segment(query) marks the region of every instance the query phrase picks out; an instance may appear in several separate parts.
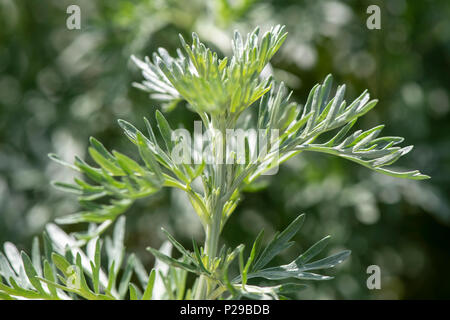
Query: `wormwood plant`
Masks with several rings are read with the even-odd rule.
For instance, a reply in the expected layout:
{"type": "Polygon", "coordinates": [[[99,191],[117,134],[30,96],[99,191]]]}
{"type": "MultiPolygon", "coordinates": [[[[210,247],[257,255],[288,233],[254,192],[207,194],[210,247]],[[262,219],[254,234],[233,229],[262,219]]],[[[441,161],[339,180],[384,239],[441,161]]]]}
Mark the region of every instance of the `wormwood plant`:
{"type": "Polygon", "coordinates": [[[396,177],[420,180],[429,178],[417,171],[401,172],[386,168],[411,150],[413,146],[399,147],[404,138],[388,136],[379,137],[383,125],[364,131],[349,133],[356,120],[374,107],[377,101],[370,99],[367,90],[349,104],[344,100],[345,85],[340,85],[332,94],[332,76],[327,76],[323,83],[314,85],[304,106],[290,101],[290,96],[283,84],[277,84],[271,77],[263,78],[261,73],[287,37],[284,27],[276,26],[259,38],[259,28],[249,34],[245,41],[237,31],[232,41],[233,57],[222,59],[203,44],[194,33],[191,46],[180,36],[182,47],[174,58],[163,49],[143,61],[133,58],[146,80],[136,85],[171,107],[184,99],[189,108],[198,115],[204,129],[210,131],[208,145],[197,145],[179,158],[180,144],[189,140],[185,135],[176,135],[161,112],[156,112],[158,136],[146,118],[146,134],[124,120],[119,120],[119,124],[136,148],[139,162],[117,151],[110,152],[95,138],[90,139],[89,154],[97,165],[93,167],[78,157],[72,165],[52,154],[50,158],[85,175],[87,182],[76,177],[73,185],[54,181],[56,187],[77,194],[83,211],[56,220],[60,224],[88,223],[87,232],[68,235],[54,224],[48,224],[40,242],[37,238],[33,242],[31,258],[10,243],[4,244],[4,254],[0,252],[0,298],[5,299],[199,299],[282,299],[304,287],[298,280],[325,280],[331,277],[314,273],[318,270],[331,268],[344,261],[351,252],[345,251],[315,260],[328,243],[329,237],[323,238],[288,264],[277,266],[269,265],[274,258],[293,244],[291,240],[304,222],[304,214],[297,217],[284,231],[277,233],[267,245],[263,245],[263,230],[257,236],[246,258],[243,244],[233,249],[219,244],[220,234],[238,204],[242,190],[256,179],[288,159],[304,151],[313,151],[335,155],[360,164],[374,171],[396,177]],[[137,199],[148,197],[164,187],[178,188],[186,193],[204,228],[206,240],[202,246],[193,241],[191,251],[184,247],[169,233],[163,230],[170,244],[178,251],[177,258],[165,250],[147,249],[157,260],[155,267],[149,274],[135,255],[126,254],[123,245],[125,225],[123,214],[137,199]],[[258,136],[229,137],[226,130],[257,128],[258,136]],[[229,148],[236,144],[237,138],[243,138],[243,154],[229,148]],[[103,234],[112,224],[114,228],[111,237],[103,234]],[[188,274],[193,274],[194,284],[188,287],[188,274]],[[262,141],[264,146],[258,149],[253,146],[262,141]],[[329,138],[322,138],[327,131],[329,138]]]}

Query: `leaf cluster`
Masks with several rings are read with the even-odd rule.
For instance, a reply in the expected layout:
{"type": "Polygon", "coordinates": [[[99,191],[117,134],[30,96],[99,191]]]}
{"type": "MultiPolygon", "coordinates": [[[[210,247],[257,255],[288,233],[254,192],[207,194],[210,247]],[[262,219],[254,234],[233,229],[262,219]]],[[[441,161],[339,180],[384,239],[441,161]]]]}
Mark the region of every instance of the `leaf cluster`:
{"type": "Polygon", "coordinates": [[[105,248],[103,248],[103,241],[98,237],[89,241],[84,251],[80,248],[77,240],[63,231],[55,225],[48,224],[42,238],[44,254],[41,254],[40,240],[36,237],[33,242],[31,257],[25,252],[19,252],[15,245],[8,242],[4,244],[4,253],[0,252],[0,298],[10,300],[21,299],[44,300],[77,300],[81,299],[94,300],[114,300],[123,299],[127,297],[145,300],[151,299],[155,277],[155,271],[148,275],[139,260],[132,254],[126,256],[124,247],[125,223],[125,218],[121,217],[116,223],[112,237],[105,237],[105,248]],[[133,273],[139,280],[139,286],[130,282],[133,273]],[[102,255],[106,255],[106,265],[102,260],[102,255]]]}
{"type": "Polygon", "coordinates": [[[245,298],[256,299],[273,299],[288,298],[284,296],[306,287],[305,284],[296,282],[279,284],[274,286],[262,286],[248,283],[249,279],[260,278],[277,281],[290,279],[307,280],[329,280],[333,277],[317,274],[310,271],[332,268],[346,260],[351,252],[346,250],[318,260],[310,261],[325,249],[330,239],[329,235],[316,243],[289,264],[272,267],[266,267],[274,258],[294,244],[291,240],[298,232],[303,224],[306,215],[302,214],[295,219],[284,231],[276,234],[266,247],[262,249],[263,230],[257,237],[253,244],[250,254],[245,261],[244,256],[244,244],[233,249],[223,246],[217,257],[213,259],[206,256],[201,248],[193,241],[193,252],[186,249],[167,232],[163,229],[168,239],[181,254],[181,258],[175,259],[153,248],[147,248],[156,258],[172,266],[197,275],[202,275],[210,279],[212,290],[210,298],[233,299],[245,298]],[[236,259],[239,266],[239,275],[230,281],[229,270],[236,259]]]}

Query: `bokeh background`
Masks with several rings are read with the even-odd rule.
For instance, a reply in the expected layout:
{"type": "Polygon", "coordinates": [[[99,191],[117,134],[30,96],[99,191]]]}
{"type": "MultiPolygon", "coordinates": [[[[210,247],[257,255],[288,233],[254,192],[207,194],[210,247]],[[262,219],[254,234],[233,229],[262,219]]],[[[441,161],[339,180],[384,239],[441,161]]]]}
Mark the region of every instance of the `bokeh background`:
{"type": "MultiPolygon", "coordinates": [[[[274,76],[294,90],[293,98],[303,104],[311,87],[331,72],[339,83],[348,84],[347,99],[353,99],[366,88],[380,101],[376,108],[359,121],[358,126],[366,129],[385,122],[384,134],[404,136],[416,148],[399,163],[402,167],[419,170],[432,176],[431,180],[417,182],[396,179],[375,173],[350,162],[321,154],[304,154],[291,160],[281,167],[278,175],[262,178],[259,191],[244,193],[243,201],[225,228],[223,240],[230,245],[251,242],[262,227],[268,236],[284,227],[300,213],[307,212],[307,222],[296,239],[297,245],[280,258],[282,263],[327,234],[333,235],[330,249],[352,249],[352,258],[334,272],[335,280],[315,283],[298,295],[303,299],[389,299],[450,298],[450,210],[449,203],[450,181],[450,1],[423,1],[228,0],[143,0],[89,1],[44,0],[38,1],[0,0],[0,242],[11,241],[24,249],[30,248],[30,238],[41,232],[45,224],[56,217],[75,212],[78,206],[75,198],[52,188],[50,180],[71,181],[74,173],[48,160],[47,153],[53,152],[72,162],[74,154],[85,158],[89,136],[95,136],[108,147],[130,154],[134,152],[115,120],[122,118],[143,129],[142,116],[150,118],[161,105],[130,85],[142,78],[128,57],[132,54],[142,57],[163,46],[173,54],[179,45],[178,32],[189,38],[193,30],[211,47],[222,55],[230,54],[229,40],[234,28],[246,33],[259,25],[263,31],[276,24],[286,24],[289,37],[272,63],[274,76]],[[382,290],[368,290],[366,267],[373,264],[381,266],[382,290]],[[81,30],[66,29],[67,8],[72,3],[81,7],[81,30]],[[377,4],[381,9],[381,30],[367,30],[367,6],[377,4]]],[[[164,190],[156,195],[135,204],[127,215],[127,246],[129,251],[135,251],[150,269],[153,260],[144,248],[161,245],[163,237],[159,230],[162,225],[174,233],[188,246],[192,237],[201,242],[203,236],[200,225],[183,195],[171,190],[164,190]]],[[[185,107],[179,106],[166,114],[173,126],[188,126],[196,118],[185,107]]]]}

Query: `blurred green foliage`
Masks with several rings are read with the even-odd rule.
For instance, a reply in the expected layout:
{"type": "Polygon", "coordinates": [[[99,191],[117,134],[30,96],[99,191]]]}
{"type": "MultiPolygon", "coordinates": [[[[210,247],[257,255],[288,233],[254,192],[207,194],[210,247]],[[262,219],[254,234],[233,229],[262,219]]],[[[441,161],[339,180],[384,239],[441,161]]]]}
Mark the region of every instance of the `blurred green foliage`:
{"type": "MultiPolygon", "coordinates": [[[[414,298],[450,298],[449,252],[450,234],[450,99],[449,95],[450,81],[450,1],[406,1],[222,0],[207,1],[193,0],[75,1],[81,8],[81,30],[66,29],[67,7],[74,2],[57,0],[29,1],[0,0],[0,243],[9,240],[24,248],[31,246],[30,236],[39,233],[49,220],[77,211],[76,200],[50,187],[49,180],[72,181],[72,172],[48,160],[47,153],[54,152],[71,162],[74,155],[86,156],[88,136],[96,136],[108,147],[133,154],[115,120],[119,117],[143,127],[142,117],[151,115],[161,105],[130,85],[141,77],[129,57],[150,55],[159,47],[166,47],[172,55],[179,45],[178,32],[188,40],[192,31],[221,54],[228,54],[233,28],[246,33],[259,24],[263,32],[275,24],[285,24],[289,33],[288,40],[274,59],[272,73],[294,90],[294,99],[303,104],[311,87],[332,72],[338,83],[347,83],[349,99],[368,88],[372,96],[380,100],[379,105],[359,122],[360,128],[367,129],[381,122],[388,124],[383,133],[403,136],[416,147],[401,164],[408,168],[416,168],[431,176],[432,180],[416,182],[382,176],[344,160],[319,154],[306,154],[287,162],[276,176],[264,177],[259,192],[248,192],[224,231],[224,237],[230,246],[249,241],[264,227],[268,239],[273,231],[284,227],[301,212],[308,212],[306,224],[295,240],[299,243],[287,255],[306,248],[326,234],[333,235],[331,247],[352,249],[351,259],[336,271],[336,280],[324,283],[317,283],[300,294],[299,298],[393,299],[414,298]],[[382,290],[368,290],[366,268],[373,264],[379,265],[382,273],[382,290]],[[367,8],[372,3],[381,7],[381,30],[367,30],[367,8]]],[[[165,190],[138,203],[128,213],[128,251],[135,251],[150,266],[153,262],[144,247],[158,247],[162,241],[161,226],[180,236],[188,247],[192,236],[199,240],[203,238],[200,226],[186,199],[176,191],[165,190]]],[[[180,104],[166,115],[173,126],[192,128],[195,115],[180,104]]]]}

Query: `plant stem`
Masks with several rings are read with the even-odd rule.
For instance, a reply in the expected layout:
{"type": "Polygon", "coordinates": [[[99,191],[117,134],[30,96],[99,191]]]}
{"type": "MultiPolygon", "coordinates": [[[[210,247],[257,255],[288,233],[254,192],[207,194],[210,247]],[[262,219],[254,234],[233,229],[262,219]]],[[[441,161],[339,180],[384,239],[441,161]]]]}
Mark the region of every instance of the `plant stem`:
{"type": "MultiPolygon", "coordinates": [[[[224,121],[214,121],[216,119],[213,119],[213,127],[219,128],[220,136],[213,138],[214,151],[217,152],[219,151],[222,156],[222,160],[215,167],[215,176],[216,188],[219,192],[215,196],[214,205],[210,208],[211,216],[210,224],[207,225],[205,233],[206,233],[205,240],[205,255],[209,258],[208,266],[211,270],[213,266],[212,265],[217,254],[220,232],[221,234],[223,208],[225,203],[222,198],[226,192],[225,179],[227,166],[224,164],[226,157],[225,153],[226,151],[226,130],[224,121]],[[218,139],[220,139],[220,144],[217,143],[218,139]]],[[[206,299],[209,295],[212,288],[212,283],[206,276],[202,275],[199,278],[198,286],[196,292],[195,299],[206,299]]]]}
{"type": "MultiPolygon", "coordinates": [[[[206,229],[205,246],[205,255],[210,259],[208,260],[212,263],[217,254],[219,239],[221,228],[221,220],[223,208],[219,200],[214,211],[212,222],[206,229]]],[[[195,298],[198,299],[205,299],[209,295],[209,291],[211,290],[209,281],[207,277],[201,274],[199,281],[195,298]]],[[[211,268],[211,265],[208,266],[211,268]]]]}

